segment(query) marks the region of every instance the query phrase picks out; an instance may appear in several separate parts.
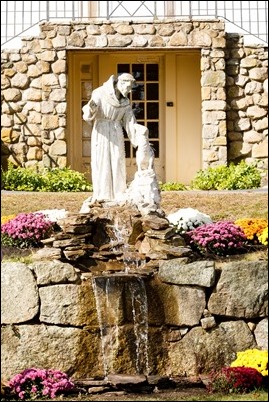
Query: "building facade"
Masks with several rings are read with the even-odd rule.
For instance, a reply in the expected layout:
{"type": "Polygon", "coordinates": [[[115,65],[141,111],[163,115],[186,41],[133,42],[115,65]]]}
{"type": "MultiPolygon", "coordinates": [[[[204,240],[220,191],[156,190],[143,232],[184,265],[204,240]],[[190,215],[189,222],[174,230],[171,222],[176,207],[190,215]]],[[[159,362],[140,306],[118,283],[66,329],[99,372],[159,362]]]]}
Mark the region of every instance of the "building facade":
{"type": "MultiPolygon", "coordinates": [[[[268,50],[265,44],[246,45],[242,34],[226,32],[226,22],[222,19],[171,18],[120,20],[92,18],[85,21],[45,21],[39,24],[40,34],[22,38],[20,49],[2,49],[2,124],[1,133],[3,162],[9,160],[18,166],[61,167],[69,166],[73,169],[85,173],[91,181],[90,151],[91,127],[82,120],[82,106],[89,100],[92,90],[108,79],[110,75],[125,72],[131,72],[136,80],[130,99],[138,122],[148,126],[150,141],[155,151],[155,167],[159,181],[165,182],[172,181],[189,184],[199,169],[243,161],[256,163],[262,174],[262,185],[266,185],[268,178],[268,50]]],[[[128,181],[132,180],[136,170],[135,153],[126,136],[126,158],[128,181]]]]}

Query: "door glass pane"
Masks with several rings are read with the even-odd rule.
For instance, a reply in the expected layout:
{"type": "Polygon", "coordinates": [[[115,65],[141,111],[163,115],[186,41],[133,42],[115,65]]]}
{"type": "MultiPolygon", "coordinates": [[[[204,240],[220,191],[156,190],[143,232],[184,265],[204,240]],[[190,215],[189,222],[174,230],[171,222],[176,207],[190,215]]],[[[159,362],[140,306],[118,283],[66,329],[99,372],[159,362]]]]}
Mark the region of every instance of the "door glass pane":
{"type": "Polygon", "coordinates": [[[158,119],[159,115],[159,113],[158,106],[159,106],[157,102],[148,102],[147,105],[147,119],[158,119]]]}
{"type": "Polygon", "coordinates": [[[83,152],[82,152],[84,157],[90,157],[90,142],[88,138],[87,140],[83,140],[82,149],[83,147],[83,152]]]}
{"type": "Polygon", "coordinates": [[[132,74],[136,80],[137,81],[144,81],[144,64],[132,64],[132,74]]]}
{"type": "Polygon", "coordinates": [[[147,64],[146,67],[146,80],[149,81],[158,81],[159,79],[158,75],[159,69],[157,64],[147,64]]]}
{"type": "Polygon", "coordinates": [[[132,99],[135,100],[144,100],[145,97],[144,84],[139,84],[135,83],[133,87],[132,94],[132,99]]]}
{"type": "Polygon", "coordinates": [[[158,83],[154,84],[148,84],[146,85],[147,91],[147,99],[150,100],[158,100],[159,96],[158,87],[158,83]]]}
{"type": "Polygon", "coordinates": [[[82,82],[82,98],[85,99],[90,99],[92,91],[92,82],[82,82]]]}
{"type": "Polygon", "coordinates": [[[148,122],[147,126],[149,130],[149,136],[150,140],[152,138],[157,138],[155,139],[159,138],[159,126],[158,122],[148,122]]]}
{"type": "Polygon", "coordinates": [[[141,120],[142,118],[144,121],[145,116],[144,115],[144,103],[140,102],[138,103],[133,103],[132,105],[133,111],[137,120],[141,120]]]}
{"type": "Polygon", "coordinates": [[[88,123],[83,120],[82,125],[82,133],[83,139],[87,139],[88,143],[90,141],[89,138],[90,140],[92,128],[91,127],[88,123]]]}
{"type": "Polygon", "coordinates": [[[125,73],[130,73],[130,65],[128,64],[118,64],[118,66],[117,70],[118,74],[125,73]]]}

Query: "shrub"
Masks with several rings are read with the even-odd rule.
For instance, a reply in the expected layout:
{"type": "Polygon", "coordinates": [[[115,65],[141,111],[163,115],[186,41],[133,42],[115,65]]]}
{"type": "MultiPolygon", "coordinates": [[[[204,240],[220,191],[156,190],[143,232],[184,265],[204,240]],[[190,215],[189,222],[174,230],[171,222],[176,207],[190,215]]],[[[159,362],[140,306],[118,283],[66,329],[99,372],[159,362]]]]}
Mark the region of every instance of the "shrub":
{"type": "Polygon", "coordinates": [[[70,169],[66,167],[61,169],[59,168],[50,169],[46,171],[46,191],[57,192],[62,191],[64,192],[69,191],[73,192],[86,191],[92,191],[92,185],[89,183],[87,181],[84,174],[70,169]]]}
{"type": "Polygon", "coordinates": [[[196,174],[194,178],[191,182],[190,185],[192,189],[207,190],[214,190],[219,189],[222,183],[226,180],[228,168],[227,166],[219,166],[215,167],[210,167],[204,170],[199,170],[196,174]]]}
{"type": "Polygon", "coordinates": [[[218,222],[204,225],[190,231],[186,233],[186,237],[188,242],[192,248],[196,251],[198,251],[202,254],[215,254],[221,256],[225,256],[242,252],[245,250],[247,239],[244,233],[241,228],[235,225],[229,221],[220,221],[218,222]]]}
{"type": "Polygon", "coordinates": [[[187,187],[183,184],[176,182],[167,182],[165,183],[159,183],[160,190],[163,191],[186,191],[187,189],[187,187]]]}
{"type": "Polygon", "coordinates": [[[260,372],[263,376],[268,376],[268,350],[250,349],[246,349],[248,350],[237,352],[237,356],[235,360],[231,363],[230,367],[250,367],[255,369],[260,372]]]}
{"type": "Polygon", "coordinates": [[[244,219],[239,219],[234,222],[234,224],[240,227],[244,232],[247,238],[250,242],[255,244],[260,242],[261,243],[259,240],[259,236],[261,235],[263,231],[267,226],[268,229],[268,221],[265,219],[256,218],[252,219],[248,218],[242,218],[244,219]]]}
{"type": "Polygon", "coordinates": [[[246,393],[256,389],[262,387],[263,383],[263,376],[255,368],[245,367],[225,367],[218,371],[214,371],[210,373],[209,381],[207,385],[208,392],[239,393],[246,393]]]}
{"type": "Polygon", "coordinates": [[[1,237],[2,245],[7,246],[12,246],[20,248],[38,247],[42,245],[41,240],[47,238],[51,233],[53,231],[54,223],[46,219],[45,215],[41,213],[21,213],[1,226],[1,237]]]}
{"type": "Polygon", "coordinates": [[[191,182],[191,189],[210,190],[233,190],[258,188],[261,183],[261,175],[257,167],[253,164],[247,164],[245,161],[241,161],[238,165],[231,164],[227,166],[221,165],[214,167],[210,167],[204,170],[199,170],[194,178],[191,182]]]}
{"type": "Polygon", "coordinates": [[[50,168],[52,169],[45,168],[39,169],[35,167],[30,168],[16,167],[13,164],[9,163],[7,172],[2,170],[2,184],[4,190],[23,191],[58,192],[62,191],[63,192],[69,191],[73,192],[86,191],[92,191],[92,186],[86,179],[84,174],[73,170],[68,167],[64,168],[50,168]]]}
{"type": "Polygon", "coordinates": [[[175,226],[176,228],[177,233],[183,234],[191,230],[200,226],[208,223],[212,223],[210,216],[200,212],[196,209],[190,208],[184,208],[180,209],[174,213],[168,215],[167,218],[171,224],[175,226]]]}
{"type": "Polygon", "coordinates": [[[43,189],[46,185],[44,176],[38,172],[37,168],[31,167],[29,168],[15,167],[15,165],[9,162],[7,171],[1,170],[2,184],[3,190],[24,191],[43,191],[43,189]]]}
{"type": "Polygon", "coordinates": [[[27,369],[16,375],[9,381],[9,386],[12,392],[16,394],[21,400],[32,399],[38,400],[38,398],[45,398],[43,397],[55,398],[56,394],[62,393],[66,393],[74,388],[74,384],[71,382],[66,374],[58,370],[48,369],[31,368],[27,369]]]}

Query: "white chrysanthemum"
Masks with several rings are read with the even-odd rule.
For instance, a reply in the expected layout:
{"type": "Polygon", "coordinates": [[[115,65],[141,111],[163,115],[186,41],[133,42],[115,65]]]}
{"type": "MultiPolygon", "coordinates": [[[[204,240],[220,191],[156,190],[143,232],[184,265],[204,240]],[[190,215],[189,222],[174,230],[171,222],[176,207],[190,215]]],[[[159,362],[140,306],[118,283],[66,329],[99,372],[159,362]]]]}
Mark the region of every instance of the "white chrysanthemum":
{"type": "Polygon", "coordinates": [[[209,215],[202,213],[196,209],[190,208],[183,208],[181,209],[180,209],[174,213],[168,215],[167,218],[172,225],[174,225],[179,233],[184,233],[195,228],[205,224],[212,223],[212,220],[209,215]]]}
{"type": "Polygon", "coordinates": [[[65,209],[50,209],[46,210],[40,210],[35,212],[44,214],[46,219],[52,222],[57,222],[57,221],[66,217],[67,217],[68,213],[65,209]]]}

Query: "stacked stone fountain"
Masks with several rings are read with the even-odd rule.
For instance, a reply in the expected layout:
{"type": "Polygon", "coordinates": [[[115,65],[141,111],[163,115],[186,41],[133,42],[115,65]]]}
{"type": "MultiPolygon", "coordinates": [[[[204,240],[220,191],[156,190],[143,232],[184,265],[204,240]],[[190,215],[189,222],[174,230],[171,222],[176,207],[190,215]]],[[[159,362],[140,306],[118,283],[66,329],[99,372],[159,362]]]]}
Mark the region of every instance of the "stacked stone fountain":
{"type": "MultiPolygon", "coordinates": [[[[129,384],[131,376],[145,385],[154,377],[155,387],[157,379],[192,378],[198,379],[211,370],[231,363],[238,351],[256,347],[266,349],[268,336],[268,307],[267,296],[268,282],[267,261],[235,260],[216,261],[198,258],[169,224],[168,220],[157,211],[145,214],[132,205],[108,205],[100,203],[92,206],[89,213],[70,214],[60,222],[60,229],[50,238],[44,242],[44,246],[32,255],[33,263],[6,262],[2,263],[2,376],[7,379],[19,371],[33,366],[46,368],[53,367],[67,372],[81,383],[85,380],[88,386],[94,386],[96,378],[106,380],[106,388],[114,376],[122,375],[129,384]],[[140,289],[147,305],[147,322],[142,322],[147,328],[147,363],[137,364],[138,351],[132,302],[128,281],[142,279],[145,287],[140,289]],[[112,360],[105,365],[102,347],[102,332],[94,284],[95,278],[99,287],[100,306],[112,305],[113,318],[117,310],[117,319],[105,322],[106,329],[116,328],[112,354],[105,356],[112,360]]],[[[118,377],[114,377],[118,390],[120,381],[118,377]]]]}

